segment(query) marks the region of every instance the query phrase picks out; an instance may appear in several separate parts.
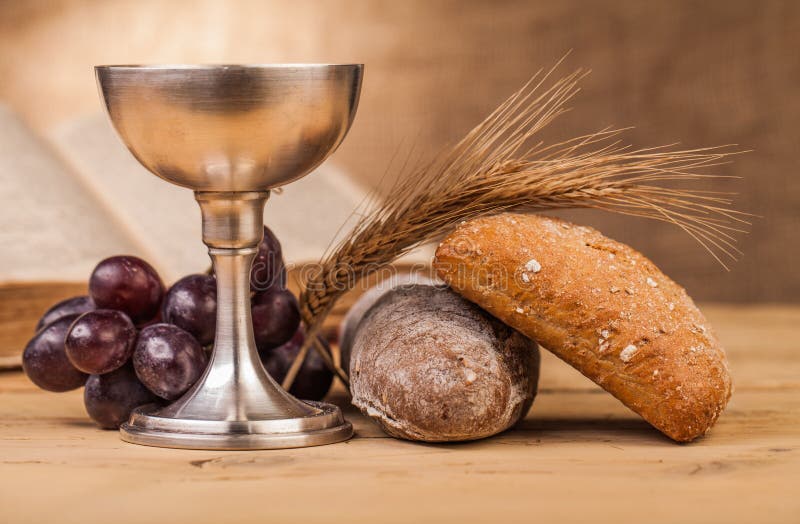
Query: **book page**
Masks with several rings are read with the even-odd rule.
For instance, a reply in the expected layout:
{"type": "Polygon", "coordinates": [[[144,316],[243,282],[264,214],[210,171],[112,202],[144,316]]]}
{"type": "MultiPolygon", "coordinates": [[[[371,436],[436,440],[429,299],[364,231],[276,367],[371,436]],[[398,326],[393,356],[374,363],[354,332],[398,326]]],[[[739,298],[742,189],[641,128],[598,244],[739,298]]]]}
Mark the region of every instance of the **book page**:
{"type": "Polygon", "coordinates": [[[48,145],[41,140],[7,107],[0,105],[0,224],[0,245],[4,249],[0,260],[0,282],[57,281],[85,281],[98,260],[117,253],[143,253],[142,249],[113,215],[109,214],[103,205],[63,163],[48,145]]]}

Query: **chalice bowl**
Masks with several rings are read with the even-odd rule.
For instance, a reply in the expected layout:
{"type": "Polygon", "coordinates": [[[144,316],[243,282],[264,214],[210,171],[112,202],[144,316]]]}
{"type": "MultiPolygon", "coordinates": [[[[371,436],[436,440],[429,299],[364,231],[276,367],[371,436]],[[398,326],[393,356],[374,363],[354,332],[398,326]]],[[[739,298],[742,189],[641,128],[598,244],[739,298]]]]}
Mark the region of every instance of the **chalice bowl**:
{"type": "Polygon", "coordinates": [[[137,408],[120,430],[124,441],[153,446],[199,449],[257,449],[303,447],[338,442],[352,437],[352,428],[335,405],[318,402],[302,402],[283,390],[265,371],[258,356],[253,334],[250,305],[250,269],[263,233],[263,209],[270,190],[303,177],[324,161],[340,144],[352,123],[359,99],[363,65],[284,65],[152,66],[96,66],[97,83],[113,126],[130,151],[145,168],[167,181],[193,190],[202,213],[202,238],[208,249],[217,278],[217,320],[213,353],[204,375],[184,396],[166,407],[148,406],[137,408]]]}

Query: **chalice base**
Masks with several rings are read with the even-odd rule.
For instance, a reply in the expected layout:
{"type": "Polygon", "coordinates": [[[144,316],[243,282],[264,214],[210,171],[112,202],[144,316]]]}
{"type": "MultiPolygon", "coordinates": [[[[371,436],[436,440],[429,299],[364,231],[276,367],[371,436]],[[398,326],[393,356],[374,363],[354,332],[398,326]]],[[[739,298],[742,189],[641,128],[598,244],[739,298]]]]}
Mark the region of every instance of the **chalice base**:
{"type": "Polygon", "coordinates": [[[122,439],[127,442],[143,445],[185,449],[234,450],[281,449],[324,445],[348,440],[353,434],[352,425],[343,419],[340,409],[333,404],[307,401],[308,405],[316,409],[307,415],[290,418],[222,421],[164,417],[159,414],[161,407],[150,405],[135,409],[128,422],[124,423],[120,429],[122,439]]]}

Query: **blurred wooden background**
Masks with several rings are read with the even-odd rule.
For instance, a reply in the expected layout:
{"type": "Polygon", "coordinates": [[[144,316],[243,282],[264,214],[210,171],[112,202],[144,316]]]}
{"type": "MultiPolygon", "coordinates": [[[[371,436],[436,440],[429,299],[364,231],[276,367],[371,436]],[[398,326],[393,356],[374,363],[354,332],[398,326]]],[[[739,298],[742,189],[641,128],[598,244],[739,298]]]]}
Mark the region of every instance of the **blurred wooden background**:
{"type": "Polygon", "coordinates": [[[566,213],[638,248],[701,300],[798,302],[800,282],[795,273],[800,196],[797,152],[800,124],[800,1],[538,1],[330,0],[253,1],[57,0],[24,2],[0,1],[0,99],[43,135],[63,121],[100,110],[90,66],[101,63],[238,62],[365,62],[367,66],[360,110],[351,134],[332,160],[368,187],[377,185],[394,153],[429,155],[455,141],[541,67],[548,67],[572,48],[562,72],[579,66],[593,69],[571,113],[554,124],[542,137],[550,141],[612,125],[637,127],[625,136],[636,147],[679,142],[688,147],[735,143],[753,151],[715,172],[744,178],[714,182],[713,189],[739,192],[739,208],[761,215],[741,244],[744,257],[726,273],[685,234],[665,225],[587,212],[566,213]]]}

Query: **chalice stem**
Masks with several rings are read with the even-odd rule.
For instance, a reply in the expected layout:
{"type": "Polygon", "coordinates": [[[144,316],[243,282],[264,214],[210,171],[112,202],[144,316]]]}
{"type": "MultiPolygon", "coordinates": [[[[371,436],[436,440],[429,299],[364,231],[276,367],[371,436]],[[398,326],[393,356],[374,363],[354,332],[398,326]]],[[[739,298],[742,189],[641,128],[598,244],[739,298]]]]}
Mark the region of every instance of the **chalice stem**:
{"type": "Polygon", "coordinates": [[[280,388],[264,370],[259,358],[253,334],[250,299],[250,268],[263,234],[263,207],[270,193],[266,192],[229,193],[225,192],[195,192],[201,210],[203,223],[203,241],[208,246],[217,279],[217,319],[214,349],[208,368],[196,387],[177,403],[179,414],[186,416],[197,409],[208,410],[211,403],[219,417],[228,420],[247,420],[254,415],[267,418],[281,418],[289,416],[304,416],[319,410],[293,398],[280,388]]]}
{"type": "MultiPolygon", "coordinates": [[[[241,385],[253,378],[246,376],[252,373],[259,364],[257,351],[253,337],[249,288],[249,272],[257,248],[250,247],[233,249],[208,248],[217,279],[217,298],[218,302],[214,348],[209,367],[231,375],[227,380],[235,386],[234,391],[241,391],[241,385]]],[[[239,401],[231,404],[233,418],[237,420],[246,420],[245,405],[239,401]]]]}

